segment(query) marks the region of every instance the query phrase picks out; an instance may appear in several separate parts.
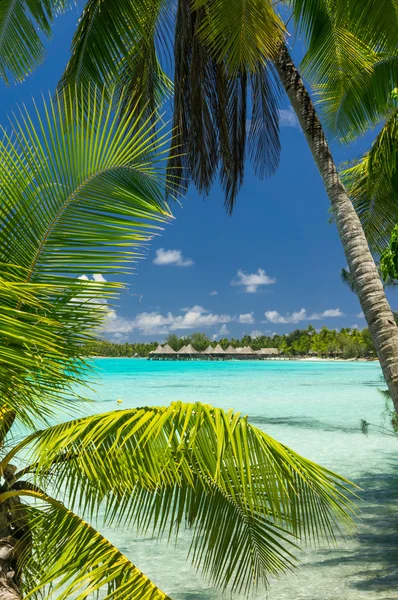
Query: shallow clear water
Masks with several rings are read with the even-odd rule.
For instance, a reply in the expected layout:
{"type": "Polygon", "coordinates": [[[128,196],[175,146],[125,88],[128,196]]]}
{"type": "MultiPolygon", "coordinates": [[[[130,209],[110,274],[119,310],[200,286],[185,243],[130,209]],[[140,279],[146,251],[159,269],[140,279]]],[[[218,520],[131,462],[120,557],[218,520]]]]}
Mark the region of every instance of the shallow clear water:
{"type": "MultiPolygon", "coordinates": [[[[255,597],[273,600],[389,600],[398,599],[398,438],[386,436],[372,426],[367,437],[360,432],[360,418],[376,425],[383,425],[384,400],[377,390],[383,386],[378,363],[330,362],[155,362],[133,359],[99,359],[97,365],[100,377],[94,409],[98,412],[114,409],[118,398],[123,399],[122,408],[169,403],[175,399],[190,402],[200,401],[248,414],[251,422],[300,453],[346,476],[363,488],[360,517],[356,536],[340,543],[337,548],[308,550],[301,554],[302,564],[298,572],[273,583],[268,591],[260,590],[255,597]]],[[[104,530],[105,534],[141,569],[175,600],[219,600],[223,595],[211,587],[185,560],[189,537],[185,532],[177,548],[150,539],[138,540],[134,533],[104,530]]]]}

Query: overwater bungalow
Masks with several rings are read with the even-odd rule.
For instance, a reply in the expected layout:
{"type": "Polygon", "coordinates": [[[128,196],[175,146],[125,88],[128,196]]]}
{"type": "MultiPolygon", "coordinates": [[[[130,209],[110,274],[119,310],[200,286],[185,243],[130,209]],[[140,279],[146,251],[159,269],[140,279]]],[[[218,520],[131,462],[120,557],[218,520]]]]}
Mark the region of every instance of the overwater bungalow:
{"type": "Polygon", "coordinates": [[[209,355],[213,354],[214,350],[214,348],[210,345],[202,352],[200,353],[203,355],[209,355]]]}
{"type": "Polygon", "coordinates": [[[256,360],[272,359],[278,357],[282,352],[276,348],[265,348],[255,351],[249,346],[242,347],[234,349],[231,345],[225,350],[218,343],[214,348],[210,345],[202,352],[198,352],[191,344],[185,345],[176,352],[167,344],[163,347],[159,345],[156,349],[150,352],[149,359],[160,360],[166,359],[177,360],[208,359],[206,360],[226,360],[234,358],[244,360],[256,360]]]}

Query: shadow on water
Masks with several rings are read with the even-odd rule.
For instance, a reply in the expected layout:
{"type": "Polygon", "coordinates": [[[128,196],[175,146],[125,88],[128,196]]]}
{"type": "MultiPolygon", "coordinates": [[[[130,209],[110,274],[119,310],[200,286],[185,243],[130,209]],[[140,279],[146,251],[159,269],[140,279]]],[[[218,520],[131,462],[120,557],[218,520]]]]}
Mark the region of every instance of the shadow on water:
{"type": "Polygon", "coordinates": [[[364,503],[361,510],[355,547],[348,551],[337,551],[338,556],[311,563],[311,567],[349,567],[349,586],[361,592],[383,593],[383,600],[392,600],[398,598],[398,469],[394,463],[390,472],[378,474],[367,474],[356,482],[363,490],[360,494],[364,503]]]}
{"type": "Polygon", "coordinates": [[[328,423],[324,421],[314,419],[310,417],[303,416],[291,417],[270,417],[256,416],[248,415],[249,422],[255,425],[283,425],[300,428],[335,432],[354,433],[360,433],[359,421],[358,425],[349,427],[337,424],[328,423]]]}

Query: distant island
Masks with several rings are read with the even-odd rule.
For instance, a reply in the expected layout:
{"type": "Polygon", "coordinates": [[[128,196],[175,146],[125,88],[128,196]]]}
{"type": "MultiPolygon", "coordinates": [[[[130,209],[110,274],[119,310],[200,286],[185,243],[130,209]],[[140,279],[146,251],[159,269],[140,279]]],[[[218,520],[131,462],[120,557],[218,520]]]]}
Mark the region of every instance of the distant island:
{"type": "Polygon", "coordinates": [[[182,358],[191,354],[185,348],[192,348],[192,354],[201,353],[211,356],[223,356],[228,349],[230,355],[246,357],[250,354],[267,357],[310,357],[351,359],[360,358],[375,358],[376,354],[368,329],[344,328],[338,331],[324,327],[319,331],[310,325],[305,329],[297,329],[290,333],[282,335],[262,336],[253,337],[246,335],[239,339],[223,337],[217,340],[211,340],[205,333],[198,332],[182,337],[170,333],[164,341],[128,343],[115,343],[105,340],[90,345],[90,355],[105,357],[152,357],[159,352],[159,346],[168,346],[173,352],[181,354],[182,358]],[[218,346],[218,353],[214,351],[218,346]]]}

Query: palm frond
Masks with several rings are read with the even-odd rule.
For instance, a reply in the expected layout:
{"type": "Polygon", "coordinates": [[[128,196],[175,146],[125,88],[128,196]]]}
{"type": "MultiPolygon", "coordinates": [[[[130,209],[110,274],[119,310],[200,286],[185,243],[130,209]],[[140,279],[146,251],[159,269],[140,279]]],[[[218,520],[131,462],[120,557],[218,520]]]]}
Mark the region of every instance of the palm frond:
{"type": "Polygon", "coordinates": [[[50,36],[52,23],[55,16],[63,11],[71,4],[70,0],[3,0],[0,4],[0,77],[5,83],[9,83],[10,76],[20,83],[44,59],[44,48],[42,40],[42,35],[50,36]]]}
{"type": "MultiPolygon", "coordinates": [[[[380,88],[376,82],[376,71],[380,82],[380,74],[391,82],[392,64],[388,64],[395,53],[388,52],[382,35],[370,34],[370,29],[381,32],[383,20],[379,20],[376,26],[374,20],[369,17],[370,12],[378,13],[378,2],[363,2],[335,0],[290,0],[290,4],[298,31],[303,34],[308,46],[303,63],[303,73],[309,78],[319,98],[319,108],[324,117],[323,121],[325,129],[344,138],[350,139],[367,129],[370,117],[374,123],[376,118],[380,118],[380,105],[385,106],[386,100],[394,85],[385,93],[383,83],[380,88]]],[[[385,0],[385,5],[389,4],[392,0],[385,0]]]]}
{"type": "Polygon", "coordinates": [[[256,173],[260,176],[273,174],[278,165],[280,148],[278,121],[279,88],[270,63],[265,63],[259,58],[256,68],[252,70],[246,64],[238,71],[231,69],[226,58],[221,62],[212,48],[202,40],[201,31],[210,24],[206,21],[208,5],[198,6],[195,11],[187,0],[179,0],[176,21],[176,38],[174,50],[175,64],[174,82],[175,87],[173,127],[175,134],[175,145],[169,153],[168,175],[171,188],[177,192],[187,187],[191,179],[200,193],[208,194],[218,174],[225,194],[225,206],[231,213],[242,182],[247,148],[256,173]],[[251,106],[248,101],[249,89],[252,97],[251,106]],[[250,119],[249,134],[247,124],[250,119]]]}
{"type": "Polygon", "coordinates": [[[398,115],[398,109],[395,109],[392,113],[373,143],[371,149],[355,164],[342,172],[342,178],[349,191],[365,232],[367,239],[372,250],[376,255],[380,255],[387,247],[392,230],[398,221],[398,160],[397,151],[398,129],[397,121],[398,115]]]}
{"type": "Polygon", "coordinates": [[[335,88],[332,80],[315,88],[320,100],[320,106],[324,116],[325,125],[333,134],[337,135],[345,142],[349,142],[373,127],[388,119],[394,109],[394,103],[392,99],[392,93],[397,84],[396,74],[398,62],[398,55],[388,55],[379,52],[371,69],[365,70],[356,76],[346,80],[343,86],[335,88]]]}
{"type": "Polygon", "coordinates": [[[154,407],[113,412],[80,419],[52,427],[35,435],[15,448],[0,464],[2,469],[21,452],[33,464],[16,475],[17,480],[31,473],[35,483],[45,487],[51,485],[53,495],[62,495],[72,508],[93,519],[103,505],[105,523],[136,524],[143,528],[152,524],[159,534],[165,533],[167,523],[173,528],[184,520],[194,529],[192,551],[193,563],[206,571],[217,584],[226,585],[230,582],[236,589],[243,589],[293,565],[292,542],[303,540],[333,539],[338,526],[350,526],[349,482],[303,458],[251,425],[237,413],[223,411],[205,405],[175,403],[168,407],[154,407]],[[238,544],[232,545],[229,539],[235,539],[238,544]]]}
{"type": "Polygon", "coordinates": [[[53,101],[44,102],[42,112],[36,107],[34,121],[25,109],[11,123],[0,142],[0,161],[2,166],[0,188],[0,262],[2,266],[2,280],[0,328],[1,380],[1,403],[18,412],[24,418],[36,413],[39,405],[48,408],[70,397],[72,387],[86,377],[90,367],[85,361],[83,347],[96,336],[108,318],[109,306],[121,284],[86,279],[95,273],[119,274],[131,271],[134,264],[145,252],[145,245],[171,216],[163,200],[164,180],[157,163],[168,136],[154,137],[152,117],[142,119],[142,112],[133,107],[125,113],[122,108],[123,96],[114,110],[96,95],[87,101],[83,90],[64,92],[53,101]],[[64,113],[59,117],[62,102],[64,113]]]}
{"type": "Polygon", "coordinates": [[[192,7],[193,11],[203,11],[203,18],[198,30],[201,43],[209,48],[214,58],[225,65],[228,72],[232,74],[244,71],[254,71],[276,57],[284,30],[283,22],[275,11],[272,3],[268,0],[219,0],[194,0],[192,7]]]}
{"type": "Polygon", "coordinates": [[[123,97],[129,107],[139,105],[141,109],[145,108],[153,115],[166,97],[171,95],[172,87],[171,82],[163,70],[159,58],[163,51],[157,46],[169,38],[169,17],[167,13],[170,4],[169,0],[140,0],[136,2],[124,0],[114,3],[101,0],[88,0],[85,6],[72,42],[71,57],[59,85],[59,90],[72,86],[91,85],[91,89],[106,89],[116,87],[117,90],[123,90],[123,97]]]}
{"type": "Polygon", "coordinates": [[[336,12],[336,20],[344,19],[349,29],[357,36],[366,40],[368,44],[375,48],[382,49],[389,52],[395,52],[397,44],[398,12],[398,4],[396,0],[368,0],[364,2],[356,0],[336,0],[334,8],[336,12]]]}
{"type": "MultiPolygon", "coordinates": [[[[4,502],[11,497],[34,499],[40,502],[39,506],[23,506],[24,519],[28,528],[30,537],[28,550],[23,552],[19,562],[26,580],[29,585],[26,590],[26,600],[30,598],[58,600],[66,600],[72,597],[76,600],[82,600],[101,591],[107,600],[169,600],[167,596],[112,544],[90,525],[59,502],[39,490],[21,489],[0,494],[0,502],[4,502]]],[[[21,547],[27,546],[23,537],[20,542],[21,547]]]]}

